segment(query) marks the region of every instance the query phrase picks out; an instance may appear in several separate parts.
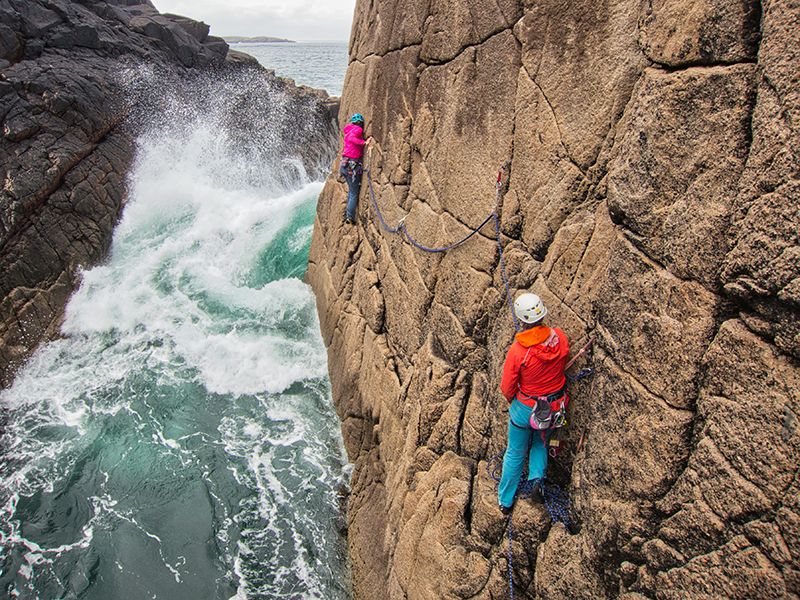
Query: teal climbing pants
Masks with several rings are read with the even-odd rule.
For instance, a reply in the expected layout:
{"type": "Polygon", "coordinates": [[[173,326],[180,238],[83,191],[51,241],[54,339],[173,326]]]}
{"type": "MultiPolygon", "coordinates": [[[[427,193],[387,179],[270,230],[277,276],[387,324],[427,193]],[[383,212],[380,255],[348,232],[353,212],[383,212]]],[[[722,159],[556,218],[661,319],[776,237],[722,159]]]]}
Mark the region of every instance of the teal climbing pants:
{"type": "Polygon", "coordinates": [[[531,408],[514,399],[509,408],[508,445],[504,455],[501,479],[498,489],[499,503],[503,506],[508,507],[512,506],[523,470],[526,457],[528,458],[528,480],[540,479],[544,477],[547,464],[547,451],[540,431],[532,429],[529,424],[531,408]]]}

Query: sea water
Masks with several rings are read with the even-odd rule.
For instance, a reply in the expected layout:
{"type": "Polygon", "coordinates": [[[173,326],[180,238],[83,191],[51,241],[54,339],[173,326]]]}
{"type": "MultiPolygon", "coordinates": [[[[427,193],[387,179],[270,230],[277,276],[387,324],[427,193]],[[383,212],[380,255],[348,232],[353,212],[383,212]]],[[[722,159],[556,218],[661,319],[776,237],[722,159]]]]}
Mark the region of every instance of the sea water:
{"type": "Polygon", "coordinates": [[[251,55],[267,68],[274,69],[278,76],[294,79],[298,85],[306,85],[320,89],[325,89],[330,95],[341,96],[345,72],[348,64],[348,46],[343,42],[243,43],[231,44],[231,48],[251,55]]]}
{"type": "MultiPolygon", "coordinates": [[[[348,467],[334,410],[312,292],[303,280],[322,174],[282,150],[282,139],[261,126],[248,133],[248,124],[264,118],[278,125],[292,109],[288,99],[255,89],[259,77],[207,83],[192,101],[185,95],[166,103],[141,134],[128,184],[129,197],[107,261],[82,273],[82,283],[67,306],[61,338],[43,345],[0,398],[5,426],[0,436],[0,596],[16,598],[146,599],[346,598],[350,596],[342,504],[348,480],[348,467]]],[[[139,90],[160,85],[145,73],[134,87],[139,90]]]]}

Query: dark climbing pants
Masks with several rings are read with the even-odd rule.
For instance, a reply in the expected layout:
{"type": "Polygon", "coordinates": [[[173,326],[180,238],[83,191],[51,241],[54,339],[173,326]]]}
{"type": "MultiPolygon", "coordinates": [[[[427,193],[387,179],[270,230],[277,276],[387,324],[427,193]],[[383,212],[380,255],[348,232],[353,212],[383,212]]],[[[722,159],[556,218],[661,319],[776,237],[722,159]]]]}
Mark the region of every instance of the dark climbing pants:
{"type": "Polygon", "coordinates": [[[352,161],[342,161],[339,172],[346,180],[348,187],[348,197],[345,217],[354,221],[360,191],[362,176],[362,170],[360,162],[352,161]]]}

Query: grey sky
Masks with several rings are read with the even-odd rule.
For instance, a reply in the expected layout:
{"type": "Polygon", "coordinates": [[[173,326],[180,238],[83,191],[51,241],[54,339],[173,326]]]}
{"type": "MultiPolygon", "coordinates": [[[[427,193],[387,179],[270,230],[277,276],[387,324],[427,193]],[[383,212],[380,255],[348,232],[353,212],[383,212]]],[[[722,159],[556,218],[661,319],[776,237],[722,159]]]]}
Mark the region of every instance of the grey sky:
{"type": "Polygon", "coordinates": [[[211,33],[218,36],[233,35],[256,36],[261,35],[287,38],[300,41],[333,40],[348,41],[353,15],[355,0],[188,0],[153,0],[153,4],[162,12],[175,13],[208,23],[211,27],[211,33]]]}

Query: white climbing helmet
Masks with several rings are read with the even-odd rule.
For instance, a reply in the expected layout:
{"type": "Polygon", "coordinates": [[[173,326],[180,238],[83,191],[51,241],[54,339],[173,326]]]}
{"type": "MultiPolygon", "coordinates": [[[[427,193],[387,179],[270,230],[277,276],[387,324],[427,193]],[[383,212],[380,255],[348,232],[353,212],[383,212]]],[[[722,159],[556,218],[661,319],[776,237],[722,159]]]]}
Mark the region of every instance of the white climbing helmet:
{"type": "Polygon", "coordinates": [[[517,317],[525,323],[532,324],[542,320],[546,316],[548,312],[542,301],[538,295],[531,293],[523,293],[514,301],[514,310],[517,317]]]}

